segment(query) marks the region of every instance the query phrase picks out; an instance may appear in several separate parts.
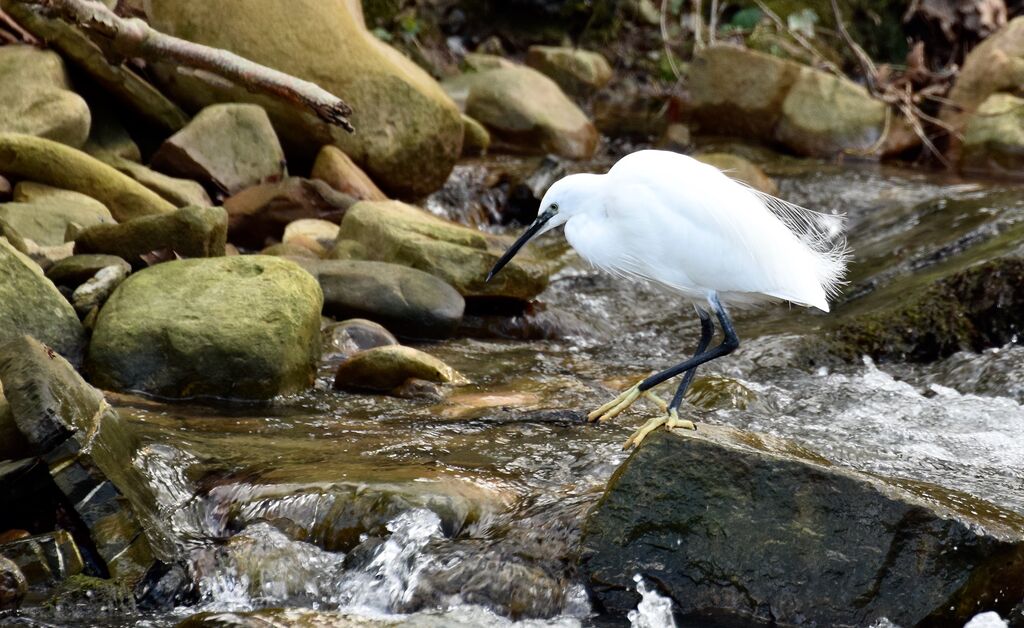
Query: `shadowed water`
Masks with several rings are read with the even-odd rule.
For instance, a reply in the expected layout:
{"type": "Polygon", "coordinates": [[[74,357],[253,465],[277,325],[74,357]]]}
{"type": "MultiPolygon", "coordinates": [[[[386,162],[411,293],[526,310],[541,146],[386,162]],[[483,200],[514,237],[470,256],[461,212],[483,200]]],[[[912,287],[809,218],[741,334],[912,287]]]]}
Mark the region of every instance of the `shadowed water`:
{"type": "MultiPolygon", "coordinates": [[[[573,567],[573,550],[584,516],[625,454],[620,445],[655,409],[642,405],[607,425],[584,424],[581,416],[639,377],[679,361],[692,350],[699,329],[691,306],[665,291],[600,274],[567,250],[558,233],[542,244],[548,254],[565,262],[540,300],[554,313],[565,312],[586,324],[586,333],[562,339],[530,342],[462,339],[421,347],[452,365],[472,381],[438,403],[336,393],[329,388],[329,367],[314,391],[261,408],[214,409],[123,400],[120,409],[147,443],[137,460],[159,493],[164,518],[157,533],[174,541],[198,584],[199,606],[141,620],[148,625],[167,625],[195,612],[291,607],[294,619],[310,608],[329,616],[350,615],[420,625],[576,625],[597,622],[573,567]]],[[[1024,513],[1024,348],[1014,345],[955,355],[930,365],[858,363],[809,367],[799,352],[807,338],[827,332],[825,315],[778,304],[736,315],[742,349],[702,370],[685,414],[699,422],[726,424],[795,439],[839,464],[956,489],[1024,513]]],[[[1024,219],[1021,189],[957,181],[878,167],[841,167],[789,161],[774,167],[783,198],[822,211],[847,213],[855,259],[848,295],[866,294],[914,271],[922,273],[958,252],[994,240],[1024,219]]],[[[636,615],[634,626],[658,620],[636,615]]],[[[431,211],[446,212],[438,200],[431,211]]],[[[660,390],[671,397],[671,382],[660,390]]]]}

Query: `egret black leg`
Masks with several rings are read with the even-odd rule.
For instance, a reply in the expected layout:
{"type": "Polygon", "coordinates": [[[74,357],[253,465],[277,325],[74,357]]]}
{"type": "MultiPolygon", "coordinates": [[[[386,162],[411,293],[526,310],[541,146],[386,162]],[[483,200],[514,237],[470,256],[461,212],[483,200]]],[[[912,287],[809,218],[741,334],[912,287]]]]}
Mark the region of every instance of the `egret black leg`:
{"type": "MultiPolygon", "coordinates": [[[[696,350],[692,357],[696,357],[705,352],[714,334],[714,323],[709,313],[701,307],[697,307],[697,312],[701,322],[701,336],[696,350]]],[[[692,367],[685,375],[668,407],[669,413],[674,409],[678,409],[684,397],[686,391],[694,379],[697,367],[692,367]]]]}
{"type": "Polygon", "coordinates": [[[637,387],[638,391],[642,393],[659,384],[686,371],[690,371],[700,365],[731,353],[739,347],[739,339],[735,331],[730,317],[716,294],[713,293],[709,298],[709,303],[718,320],[724,335],[722,343],[679,364],[664,371],[652,375],[641,382],[637,387]]]}

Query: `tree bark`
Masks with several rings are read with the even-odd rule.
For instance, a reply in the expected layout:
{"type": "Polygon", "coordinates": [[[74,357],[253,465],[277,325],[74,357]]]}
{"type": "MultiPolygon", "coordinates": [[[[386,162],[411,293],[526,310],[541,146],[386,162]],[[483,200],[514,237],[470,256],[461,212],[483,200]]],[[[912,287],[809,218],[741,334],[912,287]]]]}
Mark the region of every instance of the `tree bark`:
{"type": "Polygon", "coordinates": [[[323,121],[351,132],[355,131],[348,118],[352,112],[351,107],[342,100],[313,83],[250,61],[231,52],[191,42],[159,32],[140,19],[120,17],[99,2],[91,0],[16,0],[79,27],[92,37],[106,51],[128,58],[139,58],[153,62],[174,62],[182,66],[202,70],[239,84],[256,93],[262,93],[305,106],[323,121]]]}

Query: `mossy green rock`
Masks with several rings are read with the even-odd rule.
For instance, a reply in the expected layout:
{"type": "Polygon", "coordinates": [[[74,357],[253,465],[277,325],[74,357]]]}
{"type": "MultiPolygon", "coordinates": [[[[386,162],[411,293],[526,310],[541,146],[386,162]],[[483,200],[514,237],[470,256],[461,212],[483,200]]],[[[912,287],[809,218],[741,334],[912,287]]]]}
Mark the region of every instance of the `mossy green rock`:
{"type": "Polygon", "coordinates": [[[80,362],[85,341],[83,329],[73,308],[36,264],[17,250],[4,238],[0,238],[0,300],[0,344],[23,334],[28,334],[47,344],[74,363],[80,362]]]}
{"type": "Polygon", "coordinates": [[[109,155],[102,158],[111,166],[134,179],[177,207],[182,207],[190,205],[203,206],[211,206],[211,200],[202,185],[193,180],[173,177],[157,172],[140,164],[119,156],[109,155]]]}
{"type": "Polygon", "coordinates": [[[419,379],[438,383],[466,383],[464,377],[439,359],[411,347],[396,345],[387,345],[364,350],[357,353],[338,366],[333,387],[340,389],[367,390],[385,392],[395,389],[411,378],[419,379]]]}
{"type": "Polygon", "coordinates": [[[59,286],[76,287],[93,277],[99,270],[111,266],[118,266],[130,271],[130,265],[123,259],[114,255],[92,254],[81,254],[71,256],[57,262],[46,271],[46,277],[59,286]]]}
{"type": "Polygon", "coordinates": [[[553,153],[572,159],[586,159],[592,156],[597,146],[598,132],[588,118],[562,91],[554,81],[537,71],[523,66],[513,66],[468,73],[444,82],[445,88],[457,101],[464,102],[465,113],[485,126],[491,134],[493,145],[508,150],[533,154],[553,153]]]}
{"type": "Polygon", "coordinates": [[[1006,614],[1024,594],[1024,517],[967,495],[924,484],[879,477],[831,466],[828,461],[792,442],[724,427],[698,425],[698,432],[653,432],[613,475],[604,494],[585,520],[581,542],[581,570],[598,602],[610,613],[624,615],[640,602],[633,577],[640,573],[674,601],[674,610],[697,624],[866,626],[885,618],[900,626],[937,625],[961,626],[981,608],[1006,614]]]}
{"type": "Polygon", "coordinates": [[[463,155],[478,155],[486,153],[491,143],[491,139],[490,134],[484,126],[474,119],[463,114],[462,118],[464,126],[464,132],[463,155]]]}
{"type": "Polygon", "coordinates": [[[969,120],[963,138],[962,169],[979,173],[992,174],[1000,173],[1024,176],[1024,98],[1002,93],[989,96],[969,120]]]}
{"type": "Polygon", "coordinates": [[[176,209],[173,205],[142,185],[108,165],[83,152],[54,141],[22,134],[0,133],[0,173],[8,178],[29,180],[59,188],[79,192],[98,200],[106,206],[115,219],[120,222],[143,216],[170,212],[176,209]]]}
{"type": "Polygon", "coordinates": [[[315,279],[295,263],[271,256],[238,256],[234,257],[182,260],[159,264],[132,275],[118,287],[100,312],[88,352],[87,371],[95,384],[108,389],[136,391],[166,398],[206,397],[260,400],[306,389],[312,384],[319,352],[320,315],[324,297],[315,279]]]}
{"type": "Polygon", "coordinates": [[[108,209],[99,202],[83,194],[30,183],[22,182],[15,187],[14,198],[16,202],[0,204],[0,220],[6,228],[14,230],[20,238],[31,240],[41,246],[57,246],[64,243],[69,226],[75,225],[79,228],[116,223],[108,209]]]}
{"type": "Polygon", "coordinates": [[[145,217],[116,225],[98,225],[86,229],[75,236],[75,249],[77,253],[114,255],[126,260],[134,266],[140,267],[144,264],[141,256],[156,251],[172,252],[183,257],[211,257],[224,256],[228,222],[227,212],[221,207],[185,207],[166,214],[145,217]]]}
{"type": "Polygon", "coordinates": [[[485,282],[487,273],[512,242],[511,238],[488,234],[443,220],[416,207],[395,201],[377,202],[363,201],[351,207],[342,220],[337,249],[344,248],[349,258],[389,262],[418,269],[443,279],[465,297],[506,297],[529,301],[547,286],[547,274],[544,267],[531,256],[529,251],[524,251],[489,282],[485,282]]]}
{"type": "Polygon", "coordinates": [[[200,107],[216,102],[255,102],[266,107],[282,139],[295,154],[311,159],[323,144],[335,144],[365,170],[369,176],[387,192],[400,197],[417,197],[439,188],[447,178],[461,151],[463,129],[457,108],[425,71],[371,34],[364,25],[358,4],[339,0],[294,0],[285,4],[274,0],[222,0],[214,4],[203,0],[156,0],[147,3],[148,20],[158,30],[193,41],[226,49],[257,62],[310,81],[345,100],[354,110],[351,120],[358,132],[351,134],[316,119],[303,107],[252,95],[242,88],[221,88],[181,75],[173,66],[162,73],[163,85],[186,101],[200,107]]]}
{"type": "Polygon", "coordinates": [[[539,46],[530,46],[525,63],[554,80],[566,93],[579,97],[589,96],[607,84],[613,76],[612,69],[605,57],[597,52],[569,47],[539,46]]]}
{"type": "Polygon", "coordinates": [[[71,89],[62,58],[53,51],[40,49],[29,45],[10,45],[0,47],[0,85],[5,86],[0,92],[0,132],[24,133],[49,139],[76,147],[82,147],[89,135],[91,116],[87,103],[71,89]]]}

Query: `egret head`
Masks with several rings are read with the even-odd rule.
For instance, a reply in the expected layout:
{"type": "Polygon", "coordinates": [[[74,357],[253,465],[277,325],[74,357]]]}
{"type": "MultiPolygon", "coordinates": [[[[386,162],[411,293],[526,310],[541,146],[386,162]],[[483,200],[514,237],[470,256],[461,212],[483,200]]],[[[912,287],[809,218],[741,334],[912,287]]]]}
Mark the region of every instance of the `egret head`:
{"type": "Polygon", "coordinates": [[[487,281],[500,271],[516,254],[523,246],[536,237],[565,223],[574,216],[596,206],[592,201],[601,175],[589,174],[576,174],[567,176],[553,184],[545,194],[541,202],[537,218],[534,221],[502,256],[488,274],[487,281]]]}

